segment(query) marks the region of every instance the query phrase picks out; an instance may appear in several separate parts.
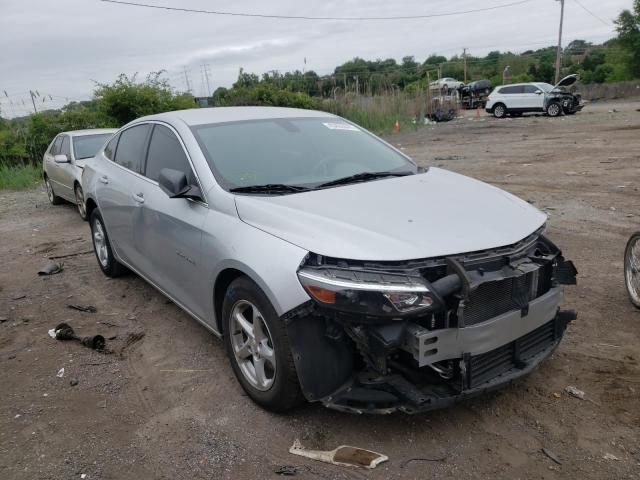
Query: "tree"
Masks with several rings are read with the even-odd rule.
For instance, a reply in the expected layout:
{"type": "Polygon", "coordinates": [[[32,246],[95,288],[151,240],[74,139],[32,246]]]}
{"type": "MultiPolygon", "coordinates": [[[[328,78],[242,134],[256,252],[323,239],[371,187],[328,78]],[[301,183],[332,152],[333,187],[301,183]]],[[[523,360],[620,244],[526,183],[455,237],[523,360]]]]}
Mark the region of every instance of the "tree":
{"type": "Polygon", "coordinates": [[[640,77],[640,0],[634,0],[633,7],[633,11],[626,9],[622,11],[615,22],[618,35],[618,39],[620,47],[627,52],[627,57],[626,61],[629,72],[634,79],[640,77]]]}
{"type": "Polygon", "coordinates": [[[176,93],[162,76],[164,71],[150,73],[143,82],[136,82],[136,75],[129,77],[122,73],[113,84],[99,84],[94,93],[94,100],[96,101],[98,113],[103,115],[109,125],[119,127],[139,117],[152,114],[195,107],[193,98],[189,93],[176,93]]]}

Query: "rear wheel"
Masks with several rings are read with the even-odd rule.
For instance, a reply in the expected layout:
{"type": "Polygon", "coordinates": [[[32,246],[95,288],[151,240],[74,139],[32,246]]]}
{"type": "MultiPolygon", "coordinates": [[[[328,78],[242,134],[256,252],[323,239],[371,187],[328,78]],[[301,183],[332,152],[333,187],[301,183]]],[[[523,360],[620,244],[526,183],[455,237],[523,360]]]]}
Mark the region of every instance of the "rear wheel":
{"type": "Polygon", "coordinates": [[[114,256],[104,224],[103,220],[98,210],[94,209],[91,215],[90,222],[94,251],[100,267],[104,274],[109,277],[113,278],[121,275],[127,271],[126,267],[119,263],[114,256]]]}
{"type": "Polygon", "coordinates": [[[86,221],[88,218],[86,209],[86,205],[82,188],[78,183],[74,189],[75,193],[75,197],[77,209],[79,214],[82,219],[86,221]]]}
{"type": "Polygon", "coordinates": [[[52,205],[58,205],[62,203],[63,203],[63,199],[60,197],[56,196],[54,192],[53,187],[48,177],[49,176],[45,176],[44,180],[48,198],[49,200],[52,205]]]}
{"type": "Polygon", "coordinates": [[[630,238],[626,246],[624,260],[625,283],[631,302],[638,308],[640,308],[640,232],[636,232],[630,238]]]}
{"type": "Polygon", "coordinates": [[[505,105],[501,103],[498,104],[493,107],[493,114],[495,118],[503,118],[507,115],[507,110],[505,105]]]}
{"type": "Polygon", "coordinates": [[[559,103],[555,102],[552,102],[547,108],[547,114],[551,117],[558,117],[562,112],[562,107],[559,103]]]}
{"type": "Polygon", "coordinates": [[[225,295],[222,312],[223,335],[228,354],[236,377],[247,394],[258,404],[264,408],[273,411],[286,411],[301,403],[304,399],[301,392],[286,330],[271,303],[261,289],[247,277],[240,277],[231,283],[225,295]]]}

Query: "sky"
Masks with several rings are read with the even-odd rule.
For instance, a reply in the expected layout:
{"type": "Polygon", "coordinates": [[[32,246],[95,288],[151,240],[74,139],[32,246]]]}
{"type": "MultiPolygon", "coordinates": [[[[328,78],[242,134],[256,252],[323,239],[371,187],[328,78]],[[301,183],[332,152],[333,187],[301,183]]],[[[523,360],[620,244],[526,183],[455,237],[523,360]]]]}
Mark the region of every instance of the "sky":
{"type": "MultiPolygon", "coordinates": [[[[143,77],[150,72],[164,69],[171,84],[179,90],[187,90],[185,74],[195,96],[206,92],[206,68],[210,92],[219,86],[230,86],[237,77],[239,68],[260,74],[270,70],[313,70],[322,75],[333,71],[334,67],[356,56],[367,59],[394,58],[399,61],[403,56],[412,55],[420,62],[432,54],[459,55],[466,46],[469,55],[483,55],[492,50],[524,51],[555,44],[557,40],[560,9],[558,0],[536,0],[488,11],[441,17],[388,21],[291,20],[213,15],[171,11],[107,3],[95,0],[0,0],[0,115],[11,117],[33,111],[29,90],[37,91],[36,109],[60,107],[69,101],[89,99],[97,82],[110,83],[121,73],[143,77]]],[[[518,0],[459,0],[444,2],[436,0],[250,0],[130,0],[134,2],[185,8],[259,14],[325,17],[374,17],[440,14],[508,4],[518,0]]],[[[632,8],[633,0],[566,0],[563,45],[577,38],[599,43],[615,35],[613,20],[623,8],[632,8]]]]}

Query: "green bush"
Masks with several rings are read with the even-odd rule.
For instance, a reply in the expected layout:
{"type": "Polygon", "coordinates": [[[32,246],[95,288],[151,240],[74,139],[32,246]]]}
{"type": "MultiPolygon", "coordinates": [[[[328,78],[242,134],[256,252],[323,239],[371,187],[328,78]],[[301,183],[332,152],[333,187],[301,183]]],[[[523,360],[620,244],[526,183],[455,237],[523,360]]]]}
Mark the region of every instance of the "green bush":
{"type": "Polygon", "coordinates": [[[42,169],[41,165],[36,165],[29,163],[8,165],[0,162],[0,190],[20,190],[34,187],[42,178],[42,169]]]}

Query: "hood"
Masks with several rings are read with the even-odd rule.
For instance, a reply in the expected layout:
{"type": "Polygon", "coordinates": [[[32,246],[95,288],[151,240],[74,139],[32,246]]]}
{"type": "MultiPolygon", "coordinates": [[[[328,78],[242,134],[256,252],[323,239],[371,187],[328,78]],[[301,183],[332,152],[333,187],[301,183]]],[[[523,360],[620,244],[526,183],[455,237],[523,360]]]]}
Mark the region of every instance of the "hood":
{"type": "Polygon", "coordinates": [[[576,83],[580,77],[576,74],[572,74],[562,79],[554,86],[554,90],[559,88],[560,87],[569,87],[576,83]]]}
{"type": "Polygon", "coordinates": [[[236,207],[242,221],[314,253],[337,258],[379,261],[406,260],[450,255],[511,245],[531,234],[546,222],[547,216],[527,203],[508,193],[485,183],[438,168],[431,168],[425,173],[403,177],[391,178],[290,195],[274,196],[236,195],[236,207]]]}

